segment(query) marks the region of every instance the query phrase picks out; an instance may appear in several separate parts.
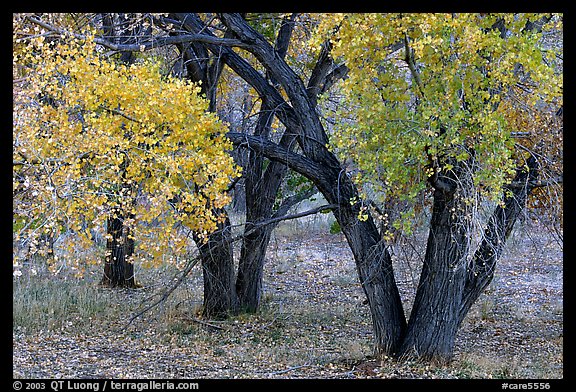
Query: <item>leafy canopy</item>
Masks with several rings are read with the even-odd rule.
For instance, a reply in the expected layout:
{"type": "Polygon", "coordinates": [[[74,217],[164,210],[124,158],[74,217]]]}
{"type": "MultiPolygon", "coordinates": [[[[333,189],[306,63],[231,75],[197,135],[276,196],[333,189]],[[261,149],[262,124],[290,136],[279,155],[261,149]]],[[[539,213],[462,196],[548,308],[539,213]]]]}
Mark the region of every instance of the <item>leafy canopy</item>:
{"type": "MultiPolygon", "coordinates": [[[[428,181],[434,174],[450,172],[456,164],[473,161],[472,175],[477,191],[495,201],[501,197],[504,185],[514,176],[517,163],[512,132],[522,131],[512,119],[523,112],[534,118],[562,105],[562,75],[555,66],[557,51],[542,44],[543,33],[525,27],[540,20],[545,15],[429,14],[322,14],[312,45],[318,48],[325,39],[332,41],[334,58],[345,62],[349,69],[348,76],[341,86],[342,99],[334,111],[335,130],[331,142],[341,156],[352,160],[357,171],[356,180],[374,198],[378,195],[382,202],[398,201],[413,202],[429,185],[428,181]]],[[[561,29],[559,18],[553,16],[543,29],[561,29]]]]}
{"type": "Polygon", "coordinates": [[[70,37],[48,42],[41,35],[28,41],[15,43],[14,66],[26,82],[15,92],[13,140],[15,229],[18,238],[33,241],[43,232],[70,230],[87,246],[91,241],[90,229],[102,227],[109,217],[121,217],[135,238],[141,259],[146,262],[158,262],[168,248],[176,254],[186,249],[188,229],[193,230],[202,237],[215,230],[220,218],[213,211],[226,205],[230,199],[226,192],[231,178],[239,175],[239,170],[228,153],[232,146],[224,135],[227,127],[213,114],[207,112],[208,102],[199,95],[199,87],[189,82],[161,74],[159,62],[143,61],[128,66],[110,61],[99,52],[92,39],[80,41],[70,37]]]}

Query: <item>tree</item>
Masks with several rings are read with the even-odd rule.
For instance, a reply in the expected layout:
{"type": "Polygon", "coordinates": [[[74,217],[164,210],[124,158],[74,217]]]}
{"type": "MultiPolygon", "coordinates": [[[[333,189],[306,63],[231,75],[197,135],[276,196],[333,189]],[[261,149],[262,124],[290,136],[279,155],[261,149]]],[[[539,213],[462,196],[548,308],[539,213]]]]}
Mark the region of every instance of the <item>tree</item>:
{"type": "MultiPolygon", "coordinates": [[[[128,220],[134,219],[134,214],[130,213],[125,218],[120,211],[117,211],[113,216],[109,216],[106,221],[106,255],[104,265],[104,269],[101,284],[111,287],[128,287],[132,288],[137,287],[134,276],[134,265],[131,261],[134,253],[134,239],[130,232],[130,227],[123,224],[126,218],[128,220]]],[[[141,30],[143,25],[136,20],[133,15],[125,14],[121,14],[115,19],[113,15],[107,14],[101,14],[102,28],[105,34],[111,39],[117,39],[120,43],[133,44],[135,40],[135,35],[131,34],[132,30],[141,30]]],[[[135,58],[132,52],[122,52],[119,57],[119,62],[128,65],[134,62],[135,58]]],[[[129,187],[128,184],[123,186],[129,187]]]]}
{"type": "MultiPolygon", "coordinates": [[[[275,196],[287,170],[286,165],[273,162],[269,164],[260,158],[260,167],[267,166],[266,175],[258,180],[257,169],[245,175],[245,181],[260,184],[255,190],[248,188],[254,197],[249,200],[247,211],[249,218],[246,225],[247,235],[242,237],[244,243],[240,256],[238,278],[234,281],[234,264],[229,223],[226,210],[220,209],[212,213],[221,217],[216,231],[208,234],[205,241],[199,241],[203,233],[192,233],[199,246],[204,278],[204,315],[208,317],[220,317],[236,313],[238,309],[255,311],[260,302],[264,256],[274,224],[261,224],[268,219],[278,222],[291,206],[311,195],[314,191],[306,189],[299,194],[284,199],[273,213],[275,196]],[[237,298],[236,292],[243,293],[237,298]]],[[[171,15],[172,19],[162,15],[101,14],[91,17],[92,23],[103,32],[95,41],[119,54],[119,62],[132,61],[144,50],[160,50],[148,40],[159,39],[152,35],[151,26],[155,29],[154,34],[164,33],[170,45],[174,44],[180,57],[178,75],[199,85],[201,94],[209,100],[208,110],[212,112],[217,110],[216,94],[222,70],[222,60],[219,54],[212,55],[200,44],[181,36],[182,32],[175,29],[175,25],[181,24],[184,29],[194,32],[194,25],[189,21],[178,22],[179,15],[171,15]]],[[[110,219],[108,226],[109,233],[107,246],[112,254],[116,253],[121,265],[115,266],[118,261],[105,264],[105,277],[116,271],[121,271],[132,277],[132,264],[121,261],[133,252],[133,241],[124,239],[126,230],[121,219],[110,219]]],[[[289,23],[282,23],[278,39],[279,47],[284,46],[283,52],[287,50],[294,14],[289,23]]],[[[33,22],[54,33],[61,33],[62,29],[33,18],[33,22]]],[[[315,83],[323,82],[316,74],[315,83]]],[[[174,68],[164,61],[164,67],[174,68]]],[[[269,129],[269,124],[257,128],[269,129]]],[[[295,139],[293,135],[286,140],[295,139]]]]}
{"type": "MultiPolygon", "coordinates": [[[[516,151],[513,135],[521,130],[508,120],[520,111],[527,111],[541,127],[537,133],[548,134],[554,131],[547,123],[561,105],[561,76],[555,68],[555,52],[541,43],[541,26],[553,18],[548,15],[487,15],[465,14],[449,15],[420,14],[416,15],[354,15],[341,17],[335,38],[338,55],[344,57],[351,70],[343,87],[346,98],[342,111],[358,119],[341,125],[337,138],[341,152],[354,158],[358,166],[358,183],[365,184],[385,202],[397,198],[411,204],[421,192],[430,192],[432,197],[430,231],[419,284],[408,324],[398,354],[447,360],[451,356],[457,329],[472,304],[492,278],[496,261],[503,248],[508,234],[520,214],[544,164],[533,151],[527,156],[516,151]],[[483,238],[470,258],[474,228],[479,218],[479,208],[484,198],[498,203],[484,231],[483,238]],[[372,47],[392,49],[373,52],[372,47]],[[521,96],[524,107],[517,106],[521,96]],[[403,44],[398,50],[395,45],[399,42],[403,44]],[[358,29],[364,31],[359,39],[358,29]]],[[[391,226],[402,227],[407,223],[397,219],[391,226]]]]}
{"type": "MultiPolygon", "coordinates": [[[[560,15],[411,14],[389,14],[315,15],[317,22],[308,24],[315,33],[308,46],[314,52],[302,57],[318,59],[313,67],[292,66],[267,29],[256,28],[241,14],[213,14],[207,19],[191,13],[157,17],[160,23],[177,27],[167,36],[148,36],[138,45],[145,50],[156,46],[191,43],[196,57],[204,59],[209,52],[221,64],[225,64],[257,92],[263,108],[256,134],[227,132],[227,139],[250,152],[250,191],[255,196],[264,157],[305,177],[323,194],[354,255],[360,283],[365,292],[372,319],[376,356],[414,357],[443,361],[450,360],[457,331],[469,309],[489,283],[508,235],[534,189],[537,195],[544,185],[561,186],[561,133],[555,113],[562,105],[561,52],[544,42],[546,35],[562,30],[560,15]],[[390,252],[393,230],[409,233],[416,200],[425,201],[431,210],[428,240],[415,302],[407,320],[396,282],[390,252]],[[343,98],[336,103],[316,98],[344,74],[347,80],[337,86],[343,98]],[[272,113],[286,129],[281,139],[272,138],[268,128],[272,113]],[[480,219],[478,206],[489,204],[493,209],[486,221],[480,219]],[[397,202],[405,207],[403,213],[386,215],[397,202]]],[[[222,294],[232,299],[236,294],[232,287],[228,225],[222,218],[214,241],[208,241],[209,269],[222,276],[226,287],[204,292],[207,296],[222,294]]],[[[260,263],[256,257],[244,274],[256,283],[247,298],[257,299],[260,263]]],[[[112,50],[137,50],[135,46],[98,41],[112,50]]],[[[268,207],[252,216],[255,225],[271,211],[268,207]]],[[[223,302],[222,311],[235,307],[234,301],[223,302]]],[[[268,196],[274,193],[274,185],[264,189],[268,196]]],[[[251,244],[265,244],[261,236],[251,244]]]]}
{"type": "Polygon", "coordinates": [[[142,61],[126,65],[109,60],[98,51],[91,34],[87,32],[80,38],[62,33],[56,35],[40,34],[36,37],[28,37],[30,30],[20,30],[15,40],[14,65],[22,76],[19,94],[22,100],[15,107],[13,154],[15,201],[15,218],[18,222],[17,239],[31,241],[45,229],[70,229],[77,237],[76,247],[90,243],[90,229],[101,226],[108,220],[108,231],[116,231],[117,236],[111,238],[119,252],[108,252],[106,258],[128,258],[131,253],[123,251],[137,244],[140,252],[127,262],[132,264],[136,259],[145,264],[158,265],[167,248],[178,254],[185,250],[189,230],[196,231],[198,241],[202,244],[222,219],[215,211],[230,202],[226,192],[230,180],[240,174],[228,152],[232,148],[224,135],[226,128],[215,116],[207,111],[208,102],[202,98],[196,85],[160,73],[160,64],[152,61],[142,61]],[[25,205],[33,206],[27,209],[19,208],[25,205]]]}
{"type": "MultiPolygon", "coordinates": [[[[204,291],[204,314],[208,316],[222,316],[240,311],[255,312],[259,307],[262,290],[262,278],[266,251],[275,223],[261,224],[271,220],[278,221],[291,207],[315,193],[315,191],[306,186],[298,193],[282,199],[278,202],[278,191],[286,176],[288,169],[285,163],[265,160],[264,156],[256,151],[250,151],[243,173],[246,197],[246,218],[235,285],[231,287],[232,282],[233,254],[230,248],[230,228],[222,226],[206,244],[211,248],[203,255],[203,266],[211,266],[204,276],[205,285],[221,287],[217,293],[204,291]]],[[[275,51],[282,59],[287,54],[297,14],[290,14],[281,18],[276,29],[268,29],[267,34],[275,41],[275,51]]],[[[199,53],[194,56],[189,55],[185,57],[189,68],[188,75],[195,75],[203,80],[210,80],[211,84],[203,83],[210,92],[213,109],[218,109],[214,93],[218,79],[204,76],[209,68],[196,63],[198,58],[207,63],[210,57],[206,48],[198,44],[199,47],[191,46],[199,53]]],[[[321,86],[325,87],[326,79],[333,75],[329,66],[331,61],[326,51],[316,64],[312,72],[308,86],[311,98],[315,100],[321,86]]],[[[160,18],[163,25],[177,26],[192,34],[206,31],[207,27],[199,16],[194,14],[172,14],[167,18],[160,18]]],[[[270,137],[275,112],[281,108],[271,106],[267,99],[262,99],[254,129],[254,134],[264,137],[270,137]]],[[[230,53],[228,48],[214,45],[208,47],[213,53],[212,64],[217,64],[220,70],[230,53]]],[[[278,138],[280,144],[292,149],[296,147],[295,134],[286,130],[278,138]]],[[[267,75],[265,81],[275,88],[280,86],[267,75]]],[[[230,37],[230,33],[225,33],[223,37],[230,37]]]]}
{"type": "MultiPolygon", "coordinates": [[[[221,14],[220,19],[281,85],[290,102],[289,106],[279,94],[244,68],[240,59],[227,56],[227,64],[279,108],[278,117],[293,132],[298,132],[298,142],[303,154],[294,153],[264,138],[228,134],[235,143],[262,152],[270,159],[284,162],[313,181],[329,202],[338,205],[334,214],[354,254],[361,282],[370,306],[375,334],[376,352],[381,355],[410,356],[445,361],[450,359],[457,330],[469,308],[492,277],[497,258],[528,194],[538,184],[534,181],[543,162],[535,162],[537,154],[527,158],[514,152],[513,131],[506,117],[513,116],[517,87],[530,81],[526,103],[532,113],[549,119],[550,108],[561,106],[561,81],[554,67],[554,53],[541,48],[540,33],[533,27],[558,18],[520,15],[493,16],[461,15],[442,17],[431,15],[364,15],[342,16],[333,43],[351,71],[344,87],[349,115],[336,131],[345,133],[334,146],[355,159],[361,175],[352,180],[334,153],[329,150],[330,140],[300,78],[274,51],[268,42],[238,15],[221,14]],[[386,248],[386,233],[379,233],[368,205],[367,190],[358,191],[355,184],[378,186],[385,197],[405,197],[409,201],[422,192],[432,192],[432,214],[427,250],[414,306],[407,322],[394,278],[390,256],[386,248]],[[499,201],[473,257],[469,258],[474,200],[480,196],[499,201]]],[[[554,129],[547,126],[539,132],[550,133],[554,129]]]]}

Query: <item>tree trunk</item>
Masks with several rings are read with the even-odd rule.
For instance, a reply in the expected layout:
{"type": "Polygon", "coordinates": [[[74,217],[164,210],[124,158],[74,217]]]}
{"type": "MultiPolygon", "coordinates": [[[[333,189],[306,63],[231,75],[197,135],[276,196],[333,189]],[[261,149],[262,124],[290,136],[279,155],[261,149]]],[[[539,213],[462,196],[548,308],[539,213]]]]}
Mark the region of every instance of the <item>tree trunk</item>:
{"type": "Polygon", "coordinates": [[[263,280],[263,271],[266,252],[272,232],[272,227],[263,227],[243,238],[243,240],[239,262],[238,273],[236,284],[236,288],[239,299],[240,309],[245,312],[252,313],[257,311],[261,300],[263,280]]]}
{"type": "Polygon", "coordinates": [[[199,245],[199,250],[202,263],[204,290],[203,315],[208,318],[220,319],[225,318],[238,312],[238,298],[235,291],[234,282],[235,272],[234,274],[233,252],[230,223],[227,217],[224,223],[219,224],[217,231],[209,235],[208,239],[205,243],[195,235],[195,240],[199,245]]]}
{"type": "Polygon", "coordinates": [[[355,226],[350,225],[352,220],[337,218],[354,256],[361,286],[367,298],[372,321],[374,340],[374,355],[380,357],[393,355],[398,351],[401,340],[406,328],[406,321],[400,295],[394,277],[391,257],[386,248],[386,243],[379,239],[379,233],[373,221],[369,217],[369,222],[361,222],[357,221],[355,226]]]}
{"type": "Polygon", "coordinates": [[[123,223],[123,218],[121,217],[109,217],[107,220],[107,239],[105,260],[104,267],[104,274],[100,284],[110,287],[133,288],[138,287],[135,281],[134,274],[134,267],[131,259],[134,251],[134,241],[131,237],[129,228],[125,227],[123,223]]]}
{"type": "MultiPolygon", "coordinates": [[[[132,237],[130,228],[124,224],[124,217],[118,207],[107,219],[107,238],[104,271],[101,284],[110,287],[118,287],[135,288],[139,286],[135,282],[132,258],[134,251],[134,241],[132,237]]],[[[134,42],[139,31],[144,31],[140,23],[133,24],[135,18],[135,14],[120,14],[115,23],[113,14],[101,14],[104,32],[111,39],[117,40],[121,44],[134,42]]],[[[133,186],[123,182],[121,186],[120,198],[128,198],[135,194],[133,186]]],[[[129,66],[135,59],[133,52],[121,52],[120,61],[129,66]]],[[[120,168],[122,181],[126,180],[126,171],[129,163],[124,155],[120,168]]]]}
{"type": "MultiPolygon", "coordinates": [[[[512,193],[503,197],[504,204],[497,206],[489,220],[482,240],[470,262],[466,262],[469,251],[469,215],[466,211],[466,207],[457,191],[435,190],[430,230],[425,257],[418,288],[407,329],[399,354],[400,357],[412,357],[446,363],[452,359],[456,335],[461,324],[469,310],[493,278],[496,265],[515,222],[523,209],[528,195],[531,190],[529,184],[537,179],[537,162],[532,156],[527,162],[528,170],[519,169],[513,183],[508,188],[512,193]]],[[[458,191],[474,188],[462,183],[462,175],[459,182],[458,191]]]]}
{"type": "MultiPolygon", "coordinates": [[[[219,223],[216,231],[209,234],[205,243],[196,232],[192,235],[198,245],[203,274],[203,316],[208,318],[221,319],[238,313],[239,303],[235,288],[234,258],[232,242],[230,222],[227,211],[223,209],[215,209],[212,213],[225,217],[223,222],[219,223]]],[[[177,45],[185,64],[189,79],[194,82],[200,82],[201,92],[209,102],[208,112],[216,112],[216,87],[223,68],[223,62],[218,56],[211,61],[208,50],[201,44],[191,43],[186,45],[177,45]]]]}
{"type": "MultiPolygon", "coordinates": [[[[346,238],[354,257],[361,286],[367,298],[372,320],[374,339],[374,352],[376,356],[394,355],[398,350],[406,328],[406,320],[401,299],[394,275],[391,256],[371,216],[364,220],[358,218],[360,211],[359,203],[352,205],[350,201],[359,198],[356,188],[350,179],[340,171],[330,170],[324,171],[324,175],[318,173],[324,180],[315,183],[329,203],[340,205],[333,214],[346,238]]],[[[325,150],[324,154],[332,154],[325,150]]]]}
{"type": "Polygon", "coordinates": [[[445,192],[441,190],[435,190],[434,195],[433,209],[427,246],[419,283],[406,334],[399,352],[400,357],[405,356],[447,362],[452,356],[456,334],[459,326],[459,317],[462,295],[466,279],[466,259],[468,252],[468,244],[469,226],[463,204],[456,192],[445,192]]]}
{"type": "MultiPolygon", "coordinates": [[[[239,262],[236,288],[239,298],[241,311],[255,312],[260,303],[264,262],[267,248],[270,239],[272,227],[261,227],[243,238],[239,262]]],[[[266,175],[263,169],[264,159],[262,154],[253,150],[249,152],[247,166],[244,173],[246,206],[246,230],[250,229],[249,225],[270,218],[276,194],[285,172],[279,166],[275,176],[266,175]]],[[[273,118],[273,109],[264,101],[262,110],[258,118],[255,133],[267,137],[270,130],[270,124],[273,118]]],[[[280,165],[275,161],[274,166],[280,165]]]]}
{"type": "MultiPolygon", "coordinates": [[[[250,230],[249,224],[256,224],[272,217],[274,204],[278,191],[287,171],[286,165],[272,161],[264,171],[264,156],[259,152],[251,150],[248,157],[247,169],[244,174],[245,184],[246,230],[250,230]]],[[[275,225],[268,225],[259,228],[243,238],[239,262],[236,288],[239,298],[241,311],[256,312],[259,306],[262,292],[264,263],[267,249],[275,225]]],[[[276,54],[283,59],[287,51],[294,24],[294,14],[283,18],[282,24],[276,40],[276,54]]],[[[254,133],[259,136],[267,137],[270,133],[275,110],[268,100],[264,99],[254,133]]],[[[282,140],[294,141],[294,136],[284,135],[282,140]]],[[[277,84],[272,80],[273,85],[277,84]]]]}

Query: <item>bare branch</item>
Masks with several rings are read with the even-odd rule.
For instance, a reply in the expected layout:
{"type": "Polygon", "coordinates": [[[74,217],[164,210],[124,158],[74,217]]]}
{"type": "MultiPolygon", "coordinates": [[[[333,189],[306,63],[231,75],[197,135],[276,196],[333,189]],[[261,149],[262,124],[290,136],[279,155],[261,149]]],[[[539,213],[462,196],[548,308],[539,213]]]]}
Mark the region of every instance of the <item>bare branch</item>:
{"type": "Polygon", "coordinates": [[[526,187],[530,189],[546,187],[551,186],[555,186],[563,184],[563,176],[549,180],[529,181],[528,182],[514,181],[506,186],[507,188],[514,189],[520,189],[526,187]]]}
{"type": "Polygon", "coordinates": [[[422,82],[417,70],[413,55],[411,47],[410,49],[408,36],[405,32],[404,36],[405,54],[405,60],[409,68],[414,80],[418,87],[418,90],[423,97],[425,96],[422,85],[422,82]]]}
{"type": "Polygon", "coordinates": [[[319,213],[327,210],[331,210],[339,208],[339,205],[335,204],[327,204],[302,212],[290,215],[286,215],[272,218],[252,224],[252,228],[240,235],[233,237],[232,241],[236,241],[251,234],[263,226],[264,226],[282,221],[295,219],[319,213]]]}
{"type": "Polygon", "coordinates": [[[121,330],[124,330],[136,319],[159,304],[166,300],[172,293],[176,288],[178,288],[194,267],[201,259],[197,256],[192,259],[188,261],[186,268],[181,272],[179,277],[173,285],[164,291],[159,299],[146,307],[131,317],[121,330]]]}
{"type": "MultiPolygon", "coordinates": [[[[190,42],[200,42],[217,45],[244,47],[248,46],[239,40],[228,38],[219,38],[214,36],[202,34],[181,34],[174,36],[154,37],[150,36],[150,41],[136,44],[117,44],[102,38],[95,37],[94,42],[107,48],[116,51],[144,51],[168,45],[180,44],[190,42]]],[[[88,37],[86,35],[74,33],[51,25],[29,15],[27,19],[36,24],[52,32],[57,36],[70,36],[79,39],[84,40],[88,37]]]]}

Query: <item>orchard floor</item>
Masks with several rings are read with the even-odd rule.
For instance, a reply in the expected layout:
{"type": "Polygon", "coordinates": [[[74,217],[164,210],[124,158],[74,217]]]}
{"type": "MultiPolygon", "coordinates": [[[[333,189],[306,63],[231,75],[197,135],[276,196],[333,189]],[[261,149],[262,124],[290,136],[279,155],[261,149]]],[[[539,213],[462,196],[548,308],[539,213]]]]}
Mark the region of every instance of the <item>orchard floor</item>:
{"type": "MultiPolygon", "coordinates": [[[[341,235],[320,234],[309,240],[301,234],[279,230],[270,245],[265,272],[263,306],[257,314],[237,316],[224,321],[204,320],[197,315],[203,298],[200,268],[196,267],[186,281],[165,301],[128,324],[130,317],[155,300],[177,275],[173,267],[156,270],[139,270],[137,277],[143,288],[133,290],[117,290],[98,287],[100,268],[89,271],[82,280],[39,273],[14,277],[13,378],[105,378],[109,379],[234,378],[425,378],[448,379],[460,378],[551,379],[563,378],[563,251],[561,245],[543,231],[523,230],[511,238],[498,266],[494,280],[469,313],[458,334],[454,359],[448,366],[371,358],[371,324],[350,251],[341,235]]],[[[418,277],[418,259],[407,251],[396,254],[397,278],[408,310],[418,277]]]]}

